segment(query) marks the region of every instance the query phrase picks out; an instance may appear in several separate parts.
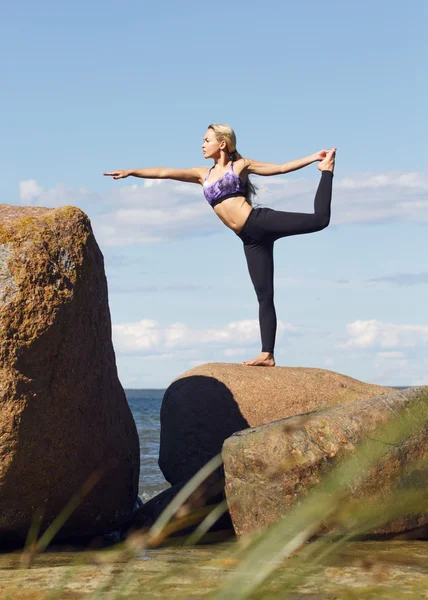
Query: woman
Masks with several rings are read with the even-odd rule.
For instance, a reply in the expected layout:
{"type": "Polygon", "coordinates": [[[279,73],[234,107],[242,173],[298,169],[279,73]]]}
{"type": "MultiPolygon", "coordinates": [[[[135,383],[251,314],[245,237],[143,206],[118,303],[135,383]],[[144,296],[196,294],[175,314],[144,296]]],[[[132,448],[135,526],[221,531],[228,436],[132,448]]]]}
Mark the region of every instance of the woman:
{"type": "Polygon", "coordinates": [[[259,303],[259,317],[262,345],[262,350],[259,356],[242,364],[252,366],[275,366],[274,349],[277,323],[274,302],[273,280],[274,276],[273,253],[274,242],[281,237],[320,231],[329,225],[333,175],[336,149],[323,150],[307,157],[282,164],[263,163],[242,157],[236,150],[236,135],[229,126],[222,124],[210,124],[206,132],[202,146],[204,157],[214,159],[214,166],[209,169],[202,167],[186,169],[174,169],[159,167],[103,173],[116,179],[129,177],[173,179],[202,185],[205,197],[220,219],[239,236],[243,243],[249,271],[259,303]],[[252,199],[256,190],[247,177],[251,174],[266,176],[282,174],[297,170],[320,160],[318,168],[321,172],[321,179],[314,199],[314,213],[294,213],[264,208],[252,208],[252,199]]]}

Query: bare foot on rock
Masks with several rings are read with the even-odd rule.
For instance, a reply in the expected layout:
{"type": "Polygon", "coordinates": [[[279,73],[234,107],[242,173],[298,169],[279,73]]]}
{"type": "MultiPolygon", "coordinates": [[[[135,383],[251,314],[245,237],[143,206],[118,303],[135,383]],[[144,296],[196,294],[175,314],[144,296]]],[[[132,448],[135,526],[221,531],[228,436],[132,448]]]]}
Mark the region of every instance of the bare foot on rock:
{"type": "Polygon", "coordinates": [[[275,367],[275,360],[273,354],[266,352],[262,352],[259,356],[249,361],[245,361],[241,364],[248,366],[252,366],[275,367]]]}
{"type": "Polygon", "coordinates": [[[332,148],[332,149],[328,151],[326,156],[318,165],[318,169],[321,171],[330,170],[333,174],[334,170],[335,162],[336,148],[332,148]]]}

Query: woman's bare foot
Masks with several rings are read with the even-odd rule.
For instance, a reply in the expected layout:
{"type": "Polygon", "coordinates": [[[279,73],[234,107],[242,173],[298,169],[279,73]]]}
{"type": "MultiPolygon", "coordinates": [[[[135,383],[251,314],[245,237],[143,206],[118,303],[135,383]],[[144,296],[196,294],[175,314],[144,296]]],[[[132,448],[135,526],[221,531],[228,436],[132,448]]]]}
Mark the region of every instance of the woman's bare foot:
{"type": "Polygon", "coordinates": [[[332,149],[328,151],[326,157],[319,163],[318,168],[321,171],[330,170],[333,174],[334,170],[335,162],[336,148],[332,148],[332,149]]]}
{"type": "Polygon", "coordinates": [[[254,366],[275,367],[275,360],[273,354],[268,352],[263,352],[256,358],[248,361],[244,361],[242,364],[249,366],[254,366]]]}

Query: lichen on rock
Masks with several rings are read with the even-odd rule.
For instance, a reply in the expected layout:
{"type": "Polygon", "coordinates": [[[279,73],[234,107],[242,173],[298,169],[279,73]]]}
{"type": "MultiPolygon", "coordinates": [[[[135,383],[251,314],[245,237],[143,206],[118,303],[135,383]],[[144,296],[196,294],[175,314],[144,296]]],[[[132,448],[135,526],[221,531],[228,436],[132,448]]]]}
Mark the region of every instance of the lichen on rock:
{"type": "Polygon", "coordinates": [[[18,292],[18,288],[16,285],[8,267],[8,259],[10,259],[12,255],[12,251],[9,244],[0,244],[0,308],[4,309],[9,302],[15,297],[18,292]]]}

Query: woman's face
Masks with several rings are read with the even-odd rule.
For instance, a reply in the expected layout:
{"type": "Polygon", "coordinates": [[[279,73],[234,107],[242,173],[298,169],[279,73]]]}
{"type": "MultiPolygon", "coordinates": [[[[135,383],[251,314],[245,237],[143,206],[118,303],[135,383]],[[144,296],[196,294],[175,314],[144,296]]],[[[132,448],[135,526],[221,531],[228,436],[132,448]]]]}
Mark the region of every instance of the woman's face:
{"type": "Polygon", "coordinates": [[[225,141],[219,142],[216,137],[215,133],[212,129],[208,129],[204,136],[204,140],[202,146],[203,153],[205,158],[214,158],[220,156],[220,150],[223,149],[226,145],[225,141]]]}

